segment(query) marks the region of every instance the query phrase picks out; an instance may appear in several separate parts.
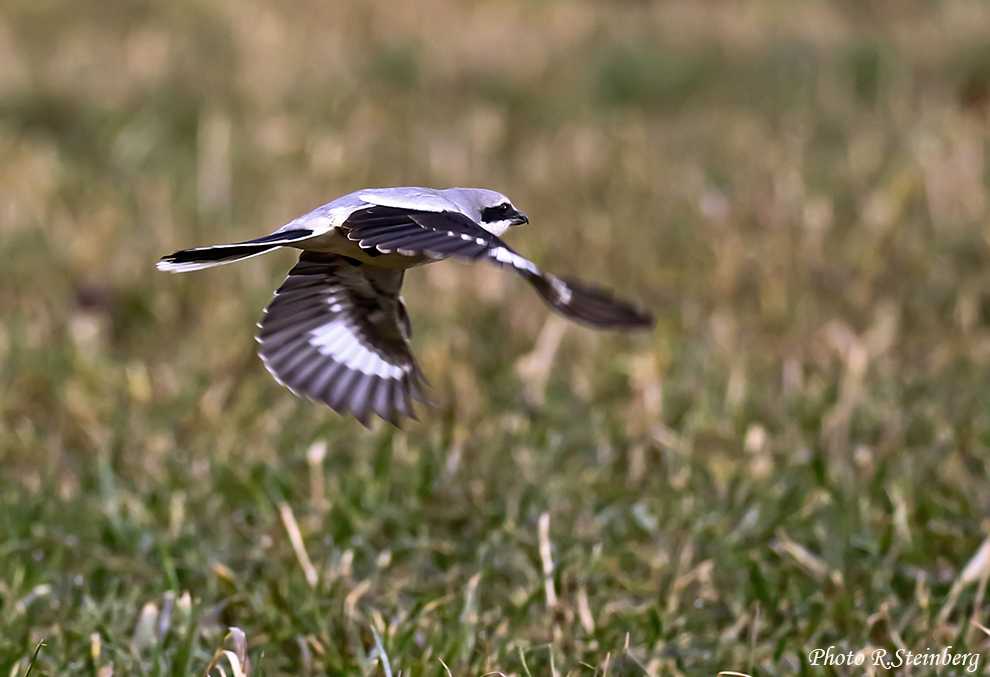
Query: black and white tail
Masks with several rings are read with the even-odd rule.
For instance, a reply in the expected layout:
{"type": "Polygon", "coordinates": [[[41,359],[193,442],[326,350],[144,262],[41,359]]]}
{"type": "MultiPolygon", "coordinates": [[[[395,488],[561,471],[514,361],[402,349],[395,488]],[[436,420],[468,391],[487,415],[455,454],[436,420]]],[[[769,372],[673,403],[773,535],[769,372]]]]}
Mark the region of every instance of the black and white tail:
{"type": "Polygon", "coordinates": [[[312,231],[305,229],[294,229],[275,233],[258,239],[242,242],[181,250],[162,258],[156,265],[159,270],[173,272],[186,272],[208,268],[250,258],[273,250],[290,243],[306,239],[312,235],[312,231]]]}

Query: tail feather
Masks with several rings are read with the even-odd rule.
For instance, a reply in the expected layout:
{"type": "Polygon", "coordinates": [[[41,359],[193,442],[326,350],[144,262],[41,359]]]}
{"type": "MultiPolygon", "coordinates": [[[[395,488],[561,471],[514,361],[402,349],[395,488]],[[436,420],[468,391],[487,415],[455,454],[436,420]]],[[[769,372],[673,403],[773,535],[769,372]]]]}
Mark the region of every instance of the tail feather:
{"type": "Polygon", "coordinates": [[[226,247],[210,247],[182,250],[162,258],[156,265],[159,270],[171,272],[185,272],[204,269],[253,257],[280,247],[276,245],[257,245],[250,247],[240,247],[236,248],[226,247]]]}
{"type": "Polygon", "coordinates": [[[312,231],[303,229],[279,232],[250,241],[181,250],[162,258],[156,265],[159,270],[173,272],[185,272],[203,269],[242,260],[263,254],[289,243],[304,239],[312,235],[312,231]]]}

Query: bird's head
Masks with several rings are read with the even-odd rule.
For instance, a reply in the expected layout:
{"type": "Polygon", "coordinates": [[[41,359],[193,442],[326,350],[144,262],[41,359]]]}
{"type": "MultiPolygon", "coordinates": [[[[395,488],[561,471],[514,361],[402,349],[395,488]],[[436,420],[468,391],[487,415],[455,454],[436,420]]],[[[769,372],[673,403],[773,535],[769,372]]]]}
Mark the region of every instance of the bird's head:
{"type": "Polygon", "coordinates": [[[508,198],[498,192],[486,189],[461,189],[450,189],[450,193],[457,192],[455,201],[463,207],[469,215],[473,217],[479,225],[496,236],[503,234],[509,227],[528,223],[528,217],[516,208],[508,198]]]}

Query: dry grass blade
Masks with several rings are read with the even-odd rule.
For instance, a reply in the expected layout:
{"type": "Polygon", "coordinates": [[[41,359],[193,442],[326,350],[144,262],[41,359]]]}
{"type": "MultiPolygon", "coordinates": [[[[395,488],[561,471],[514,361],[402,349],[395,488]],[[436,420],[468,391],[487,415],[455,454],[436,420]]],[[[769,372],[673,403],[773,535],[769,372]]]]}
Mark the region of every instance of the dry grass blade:
{"type": "Polygon", "coordinates": [[[385,677],[393,677],[391,663],[383,645],[380,635],[374,625],[369,625],[370,629],[372,633],[377,651],[381,661],[385,675],[385,677]]]}
{"type": "MultiPolygon", "coordinates": [[[[241,672],[244,677],[250,677],[250,665],[247,650],[247,644],[246,635],[243,630],[237,627],[229,627],[228,636],[233,646],[233,656],[237,659],[241,672]]],[[[240,674],[235,677],[241,677],[240,674]]]]}
{"type": "Polygon", "coordinates": [[[241,661],[236,652],[229,650],[225,650],[223,653],[230,665],[233,677],[248,677],[248,673],[246,671],[246,667],[241,661]]]}
{"type": "Polygon", "coordinates": [[[577,595],[577,607],[579,619],[582,627],[586,634],[593,635],[595,630],[595,623],[588,599],[587,589],[585,585],[581,585],[578,590],[577,595]]]}
{"type": "Polygon", "coordinates": [[[538,523],[538,530],[539,550],[544,578],[544,588],[548,611],[557,608],[558,602],[553,578],[554,568],[551,543],[549,537],[550,517],[549,512],[544,512],[540,517],[538,523]]]}
{"type": "Polygon", "coordinates": [[[517,374],[523,383],[527,394],[531,402],[538,406],[545,404],[546,387],[551,369],[562,339],[570,324],[563,318],[555,314],[548,315],[543,328],[538,337],[533,351],[518,360],[515,367],[517,374]]]}
{"type": "Polygon", "coordinates": [[[250,677],[251,672],[250,663],[247,653],[246,635],[240,628],[231,627],[225,635],[223,643],[215,652],[213,657],[203,676],[211,677],[211,673],[215,670],[219,671],[222,675],[226,674],[218,662],[223,658],[227,659],[234,677],[250,677]],[[222,648],[229,640],[234,645],[232,650],[222,648]]]}
{"type": "Polygon", "coordinates": [[[978,621],[984,610],[984,603],[988,585],[990,582],[990,563],[983,568],[977,587],[976,595],[974,599],[969,632],[967,636],[969,641],[972,641],[974,633],[974,628],[978,628],[982,629],[978,621]]]}
{"type": "Polygon", "coordinates": [[[281,500],[278,504],[278,508],[282,521],[290,539],[293,550],[307,581],[311,587],[315,588],[318,584],[318,573],[311,561],[305,547],[300,529],[291,508],[287,502],[281,500]]]}
{"type": "Polygon", "coordinates": [[[950,590],[945,603],[938,614],[936,621],[936,626],[944,626],[952,613],[964,588],[968,585],[981,581],[990,567],[990,538],[987,538],[981,545],[954,582],[950,590]]]}
{"type": "Polygon", "coordinates": [[[314,513],[319,515],[325,512],[329,503],[326,497],[325,477],[323,465],[327,455],[327,443],[321,440],[312,444],[307,451],[306,458],[309,469],[310,491],[310,500],[314,513]]]}
{"type": "Polygon", "coordinates": [[[828,577],[829,568],[826,562],[802,545],[790,539],[783,530],[779,529],[776,534],[776,538],[771,544],[772,548],[783,557],[788,557],[810,576],[818,582],[823,582],[828,577]]]}
{"type": "Polygon", "coordinates": [[[24,677],[29,677],[31,673],[39,655],[42,649],[45,645],[44,641],[40,641],[36,647],[28,664],[24,677]]]}
{"type": "Polygon", "coordinates": [[[961,584],[966,585],[977,582],[985,575],[990,566],[990,538],[986,538],[964,569],[959,578],[961,584]]]}
{"type": "Polygon", "coordinates": [[[156,629],[159,613],[159,608],[154,602],[148,602],[142,608],[132,636],[131,647],[134,652],[139,653],[156,645],[158,634],[156,629]]]}

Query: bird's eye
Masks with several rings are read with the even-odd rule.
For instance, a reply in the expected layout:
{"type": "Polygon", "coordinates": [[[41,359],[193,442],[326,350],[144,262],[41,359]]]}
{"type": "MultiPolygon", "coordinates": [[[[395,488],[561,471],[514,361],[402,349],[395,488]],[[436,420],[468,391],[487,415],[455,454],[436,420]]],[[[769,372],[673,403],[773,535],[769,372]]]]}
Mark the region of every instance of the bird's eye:
{"type": "Polygon", "coordinates": [[[512,217],[515,211],[511,204],[507,203],[500,203],[500,204],[487,207],[482,210],[481,217],[482,222],[487,223],[494,223],[506,220],[512,217]]]}

